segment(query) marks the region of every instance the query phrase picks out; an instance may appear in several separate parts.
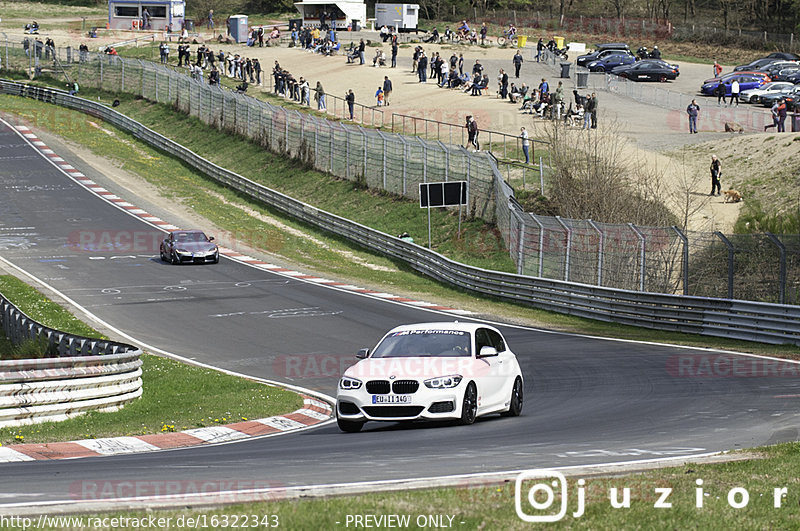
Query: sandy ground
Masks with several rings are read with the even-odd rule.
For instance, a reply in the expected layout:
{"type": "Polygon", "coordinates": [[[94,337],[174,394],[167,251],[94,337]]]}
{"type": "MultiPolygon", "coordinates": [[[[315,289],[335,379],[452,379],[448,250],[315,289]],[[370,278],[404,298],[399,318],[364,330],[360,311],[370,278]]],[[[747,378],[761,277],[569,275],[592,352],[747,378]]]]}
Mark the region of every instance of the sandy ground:
{"type": "MultiPolygon", "coordinates": [[[[663,180],[664,202],[681,217],[690,210],[688,229],[731,231],[742,204],[725,204],[720,197],[709,197],[710,185],[709,170],[710,154],[718,151],[721,141],[739,141],[720,131],[723,110],[714,110],[707,99],[697,96],[703,112],[699,124],[700,135],[688,135],[685,112],[667,110],[603,91],[597,91],[600,105],[599,122],[601,127],[612,122],[627,142],[626,153],[659,169],[663,180]],[[687,196],[690,201],[688,208],[684,200],[687,196]]],[[[518,134],[520,126],[526,126],[534,137],[547,125],[545,121],[520,112],[518,106],[497,97],[494,83],[488,96],[473,97],[460,91],[439,88],[432,81],[422,85],[410,70],[413,46],[401,47],[396,68],[372,68],[371,59],[377,48],[367,47],[366,65],[348,64],[343,56],[324,57],[295,48],[277,47],[249,48],[239,45],[218,45],[215,41],[211,46],[215,51],[221,48],[248,57],[257,57],[268,72],[276,60],[295,75],[309,80],[312,88],[319,79],[328,93],[343,97],[348,89],[353,89],[358,103],[375,105],[374,92],[387,75],[395,85],[390,106],[384,108],[385,122],[391,121],[391,113],[408,114],[454,124],[462,124],[467,113],[475,116],[481,129],[518,134]]],[[[447,58],[453,53],[464,55],[464,71],[470,71],[475,60],[480,60],[493,83],[500,67],[511,73],[511,82],[536,85],[546,77],[553,88],[558,81],[552,68],[532,61],[532,48],[525,49],[520,79],[513,79],[512,59],[515,49],[425,45],[428,56],[437,51],[447,58]]],[[[687,105],[696,94],[701,82],[710,76],[711,66],[681,63],[681,75],[677,81],[658,86],[684,93],[687,105]]],[[[134,36],[133,32],[119,32],[96,39],[86,39],[76,32],[58,31],[42,32],[42,38],[53,37],[57,45],[88,43],[91,49],[134,36]]],[[[727,171],[723,175],[723,190],[735,186],[736,182],[727,178],[738,173],[722,159],[727,171]]],[[[10,30],[9,40],[22,40],[22,32],[10,30]]],[[[570,95],[573,88],[571,80],[565,80],[565,95],[570,95]]],[[[379,41],[376,33],[363,32],[364,38],[379,41]]],[[[389,56],[390,48],[384,43],[383,48],[389,56]]],[[[176,60],[173,43],[172,61],[176,60]]]]}

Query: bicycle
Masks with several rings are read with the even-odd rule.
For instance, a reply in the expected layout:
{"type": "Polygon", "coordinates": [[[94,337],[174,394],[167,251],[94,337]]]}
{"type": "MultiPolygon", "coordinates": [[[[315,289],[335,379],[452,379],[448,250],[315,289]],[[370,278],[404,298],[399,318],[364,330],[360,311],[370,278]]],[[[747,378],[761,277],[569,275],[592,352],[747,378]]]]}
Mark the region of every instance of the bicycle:
{"type": "Polygon", "coordinates": [[[514,48],[518,46],[518,39],[516,33],[504,31],[504,35],[497,37],[497,42],[498,46],[503,46],[507,44],[511,44],[514,48]]]}

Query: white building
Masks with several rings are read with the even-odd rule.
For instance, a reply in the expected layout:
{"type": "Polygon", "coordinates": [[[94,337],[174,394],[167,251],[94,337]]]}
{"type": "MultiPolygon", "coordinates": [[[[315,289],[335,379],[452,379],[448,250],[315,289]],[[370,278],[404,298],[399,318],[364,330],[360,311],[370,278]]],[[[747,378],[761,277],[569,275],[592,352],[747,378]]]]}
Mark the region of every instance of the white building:
{"type": "Polygon", "coordinates": [[[353,20],[357,20],[360,26],[365,26],[367,19],[367,15],[366,4],[361,0],[303,0],[303,1],[293,3],[300,13],[302,17],[304,25],[313,27],[320,26],[323,15],[325,23],[328,27],[332,26],[332,14],[335,21],[336,30],[346,30],[348,26],[353,20]]]}

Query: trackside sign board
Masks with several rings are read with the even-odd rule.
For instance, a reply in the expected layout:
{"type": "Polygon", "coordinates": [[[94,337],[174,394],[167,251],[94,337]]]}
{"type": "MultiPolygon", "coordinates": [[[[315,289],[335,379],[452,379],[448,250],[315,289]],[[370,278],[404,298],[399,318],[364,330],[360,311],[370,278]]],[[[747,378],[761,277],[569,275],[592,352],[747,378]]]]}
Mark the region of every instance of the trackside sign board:
{"type": "Polygon", "coordinates": [[[420,208],[458,206],[467,204],[468,189],[466,181],[452,181],[450,182],[424,183],[419,183],[420,208]]]}

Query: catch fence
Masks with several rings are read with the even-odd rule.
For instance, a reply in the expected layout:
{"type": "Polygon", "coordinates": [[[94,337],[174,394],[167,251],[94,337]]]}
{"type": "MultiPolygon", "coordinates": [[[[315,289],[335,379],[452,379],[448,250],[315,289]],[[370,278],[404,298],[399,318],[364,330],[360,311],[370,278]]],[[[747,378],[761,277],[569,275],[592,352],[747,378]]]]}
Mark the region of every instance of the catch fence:
{"type": "MultiPolygon", "coordinates": [[[[673,227],[641,227],[629,224],[610,224],[527,214],[515,198],[514,190],[502,177],[513,171],[488,153],[475,153],[441,142],[330,120],[277,106],[216,86],[210,86],[158,64],[99,54],[87,54],[82,62],[76,54],[57,55],[67,71],[84,86],[92,86],[114,92],[126,92],[175,107],[206,124],[250,138],[271,151],[299,159],[319,170],[418,201],[419,183],[463,180],[468,182],[470,215],[495,223],[517,265],[517,273],[627,290],[692,294],[794,304],[800,303],[800,235],[720,235],[716,233],[685,233],[673,227]]],[[[21,46],[6,44],[7,65],[17,70],[27,70],[32,61],[21,46]]]]}

